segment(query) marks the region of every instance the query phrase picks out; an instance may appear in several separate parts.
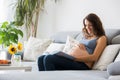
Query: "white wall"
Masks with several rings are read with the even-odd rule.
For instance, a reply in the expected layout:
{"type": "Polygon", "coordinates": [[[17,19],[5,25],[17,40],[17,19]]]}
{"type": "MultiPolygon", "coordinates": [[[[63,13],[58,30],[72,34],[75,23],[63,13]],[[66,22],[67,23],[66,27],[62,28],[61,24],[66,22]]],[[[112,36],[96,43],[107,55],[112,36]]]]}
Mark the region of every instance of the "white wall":
{"type": "Polygon", "coordinates": [[[13,14],[14,16],[14,7],[13,7],[15,0],[10,0],[4,1],[6,0],[0,0],[0,12],[1,10],[0,15],[0,23],[4,22],[5,21],[13,21],[13,16],[14,18],[13,14]]]}
{"type": "Polygon", "coordinates": [[[54,1],[52,0],[46,0],[46,5],[45,3],[44,11],[42,11],[39,17],[39,20],[37,33],[37,37],[41,38],[45,38],[51,36],[49,35],[53,34],[54,31],[56,27],[55,25],[56,17],[56,5],[54,1]]]}
{"type": "Polygon", "coordinates": [[[62,29],[63,30],[79,30],[82,26],[82,21],[85,16],[90,13],[96,13],[101,19],[105,28],[111,28],[111,26],[114,26],[114,28],[118,28],[119,25],[120,27],[120,4],[119,6],[120,0],[62,0],[61,4],[58,5],[56,20],[57,21],[56,25],[58,28],[58,30],[62,29]],[[60,28],[61,27],[63,28],[60,28]]]}
{"type": "Polygon", "coordinates": [[[114,28],[118,29],[119,28],[120,30],[120,4],[119,6],[120,0],[58,0],[57,4],[51,3],[50,4],[54,4],[54,7],[51,8],[50,5],[49,6],[47,9],[47,15],[45,12],[43,16],[42,14],[42,20],[38,23],[42,25],[40,25],[38,37],[47,37],[54,33],[52,32],[64,31],[68,30],[70,31],[75,30],[73,31],[77,30],[81,30],[81,29],[83,25],[82,26],[82,21],[85,16],[90,13],[96,13],[101,19],[105,28],[114,28]],[[52,20],[54,21],[51,21],[52,20]]]}
{"type": "MultiPolygon", "coordinates": [[[[56,32],[61,31],[65,31],[69,30],[70,31],[81,30],[82,26],[83,26],[82,21],[85,16],[90,13],[96,13],[101,19],[105,28],[113,28],[120,29],[120,4],[119,6],[120,0],[58,0],[57,4],[56,2],[55,4],[54,0],[46,0],[45,8],[44,11],[40,14],[39,21],[38,32],[37,37],[40,38],[47,38],[56,32]]],[[[0,0],[1,1],[0,6],[1,13],[0,14],[0,22],[3,21],[7,20],[11,21],[13,20],[13,16],[14,12],[12,7],[10,7],[10,3],[12,3],[16,0],[8,0],[7,2],[4,0],[0,0]],[[4,7],[1,6],[3,5],[4,7]],[[1,14],[2,12],[2,16],[1,14]]]]}

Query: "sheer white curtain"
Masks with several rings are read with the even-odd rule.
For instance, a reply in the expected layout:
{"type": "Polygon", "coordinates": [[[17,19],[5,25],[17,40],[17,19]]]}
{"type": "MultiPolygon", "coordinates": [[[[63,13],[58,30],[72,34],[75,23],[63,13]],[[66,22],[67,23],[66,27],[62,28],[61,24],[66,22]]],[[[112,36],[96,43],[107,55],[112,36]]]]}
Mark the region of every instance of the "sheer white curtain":
{"type": "Polygon", "coordinates": [[[5,21],[12,21],[13,19],[13,17],[14,13],[12,3],[16,0],[0,0],[0,23],[4,22],[5,21]]]}
{"type": "MultiPolygon", "coordinates": [[[[13,8],[12,3],[12,2],[16,0],[0,0],[0,23],[4,22],[5,21],[12,21],[13,17],[14,13],[13,15],[14,12],[12,6],[13,8]]],[[[0,44],[0,59],[6,59],[7,58],[7,54],[5,50],[2,50],[2,46],[0,44]]]]}
{"type": "Polygon", "coordinates": [[[5,7],[6,9],[5,3],[4,5],[5,0],[0,0],[0,23],[6,20],[6,10],[5,7]]]}
{"type": "MultiPolygon", "coordinates": [[[[4,22],[4,20],[5,22],[7,18],[6,5],[4,2],[6,1],[4,0],[0,0],[0,23],[4,22]]],[[[2,45],[0,45],[0,59],[3,60],[1,59],[6,59],[6,54],[3,50],[2,52],[2,45]]]]}

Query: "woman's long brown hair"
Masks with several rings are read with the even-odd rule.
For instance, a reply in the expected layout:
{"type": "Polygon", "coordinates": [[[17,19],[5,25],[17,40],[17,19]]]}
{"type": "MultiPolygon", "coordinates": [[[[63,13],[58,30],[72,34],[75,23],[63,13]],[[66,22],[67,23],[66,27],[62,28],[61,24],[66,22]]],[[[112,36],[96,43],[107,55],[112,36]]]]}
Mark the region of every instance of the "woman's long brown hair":
{"type": "Polygon", "coordinates": [[[84,32],[85,36],[89,36],[89,35],[85,27],[86,27],[85,24],[85,19],[89,21],[90,22],[91,22],[93,29],[94,34],[98,37],[105,35],[105,31],[104,31],[102,23],[100,19],[96,14],[92,13],[88,14],[83,20],[84,27],[83,30],[83,34],[84,32]]]}

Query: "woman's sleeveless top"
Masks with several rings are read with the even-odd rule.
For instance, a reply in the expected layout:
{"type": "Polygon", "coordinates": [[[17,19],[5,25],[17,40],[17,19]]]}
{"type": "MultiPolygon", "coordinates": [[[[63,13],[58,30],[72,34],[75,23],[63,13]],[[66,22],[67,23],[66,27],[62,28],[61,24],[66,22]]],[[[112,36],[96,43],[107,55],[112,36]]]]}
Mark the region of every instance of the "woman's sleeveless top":
{"type": "Polygon", "coordinates": [[[98,38],[90,39],[90,40],[83,38],[80,42],[80,43],[85,45],[86,49],[90,55],[91,54],[93,53],[97,43],[96,42],[98,38]]]}

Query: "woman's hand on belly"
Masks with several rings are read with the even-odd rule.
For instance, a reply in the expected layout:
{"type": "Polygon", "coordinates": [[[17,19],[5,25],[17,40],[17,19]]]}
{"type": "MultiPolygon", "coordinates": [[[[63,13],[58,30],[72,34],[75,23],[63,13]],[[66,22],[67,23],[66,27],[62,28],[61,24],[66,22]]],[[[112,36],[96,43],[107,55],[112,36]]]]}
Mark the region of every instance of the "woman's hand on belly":
{"type": "Polygon", "coordinates": [[[75,45],[72,49],[68,54],[76,58],[80,58],[79,57],[84,55],[84,53],[86,50],[85,46],[82,44],[78,44],[80,45],[75,45]]]}
{"type": "Polygon", "coordinates": [[[78,44],[77,47],[78,45],[80,49],[85,50],[86,50],[86,48],[84,44],[78,44]]]}

